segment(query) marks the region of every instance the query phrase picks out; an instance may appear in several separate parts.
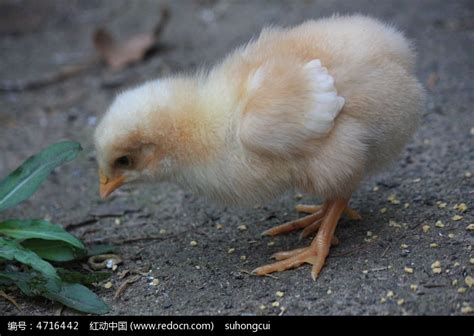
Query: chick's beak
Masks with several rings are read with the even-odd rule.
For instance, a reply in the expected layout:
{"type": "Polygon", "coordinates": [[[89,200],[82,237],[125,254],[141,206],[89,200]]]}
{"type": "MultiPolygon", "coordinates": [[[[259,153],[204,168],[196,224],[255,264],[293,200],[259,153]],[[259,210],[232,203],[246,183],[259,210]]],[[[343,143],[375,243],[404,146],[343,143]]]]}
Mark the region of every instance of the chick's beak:
{"type": "Polygon", "coordinates": [[[112,192],[123,184],[125,180],[125,176],[121,175],[112,180],[111,180],[100,171],[99,172],[99,180],[100,184],[99,189],[101,198],[104,199],[112,192]]]}

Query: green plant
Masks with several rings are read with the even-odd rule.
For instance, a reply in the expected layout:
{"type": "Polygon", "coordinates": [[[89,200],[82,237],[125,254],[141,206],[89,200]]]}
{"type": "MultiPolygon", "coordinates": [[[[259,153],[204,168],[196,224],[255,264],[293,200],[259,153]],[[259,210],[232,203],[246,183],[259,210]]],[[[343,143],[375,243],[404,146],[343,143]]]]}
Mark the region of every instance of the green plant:
{"type": "MultiPolygon", "coordinates": [[[[51,263],[67,262],[83,258],[93,254],[86,248],[82,242],[67,232],[60,226],[45,220],[29,220],[11,219],[0,222],[0,286],[17,286],[22,293],[28,296],[42,296],[83,312],[99,314],[107,313],[108,307],[104,302],[84,285],[101,281],[110,276],[108,272],[99,272],[84,274],[55,267],[51,263]],[[19,262],[22,267],[17,267],[19,262]]],[[[27,160],[0,182],[0,211],[14,206],[30,197],[51,172],[55,168],[65,162],[73,160],[82,149],[78,142],[64,141],[51,145],[27,160]]]]}

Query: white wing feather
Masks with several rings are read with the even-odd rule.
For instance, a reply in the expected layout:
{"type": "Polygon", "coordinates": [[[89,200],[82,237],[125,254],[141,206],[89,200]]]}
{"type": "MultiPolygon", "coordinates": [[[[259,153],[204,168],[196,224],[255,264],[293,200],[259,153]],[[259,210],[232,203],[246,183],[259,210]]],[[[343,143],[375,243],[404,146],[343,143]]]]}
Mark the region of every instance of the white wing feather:
{"type": "MultiPolygon", "coordinates": [[[[311,92],[309,105],[306,100],[308,99],[307,90],[296,97],[288,97],[288,101],[282,101],[281,97],[286,92],[271,92],[275,95],[274,106],[268,92],[264,93],[268,106],[260,110],[245,111],[240,129],[240,137],[244,145],[251,150],[279,155],[292,156],[306,152],[312,141],[318,139],[326,137],[333,127],[336,118],[343,107],[345,102],[344,98],[338,95],[335,87],[333,78],[319,60],[312,60],[303,66],[300,77],[288,76],[289,80],[299,80],[308,81],[306,86],[310,87],[311,92]],[[309,106],[305,111],[301,106],[309,106]]],[[[278,80],[274,78],[269,78],[272,74],[264,64],[249,78],[248,84],[249,94],[254,95],[253,99],[258,99],[261,91],[265,89],[266,80],[278,80]]]]}

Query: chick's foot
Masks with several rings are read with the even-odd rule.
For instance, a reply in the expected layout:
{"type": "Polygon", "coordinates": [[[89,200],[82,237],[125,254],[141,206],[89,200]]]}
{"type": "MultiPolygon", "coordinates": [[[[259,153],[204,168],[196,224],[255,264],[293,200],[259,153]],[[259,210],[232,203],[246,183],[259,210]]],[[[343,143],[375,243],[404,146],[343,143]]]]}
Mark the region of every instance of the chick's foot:
{"type": "Polygon", "coordinates": [[[337,244],[337,240],[333,235],[340,217],[347,207],[348,200],[344,199],[336,199],[338,200],[328,201],[319,209],[311,215],[303,218],[295,224],[291,224],[297,221],[295,221],[281,225],[275,228],[278,232],[271,235],[289,232],[295,229],[305,227],[305,231],[313,226],[312,230],[319,231],[309,247],[276,253],[272,257],[278,260],[277,262],[256,268],[253,272],[258,275],[263,275],[275,272],[279,272],[301,266],[305,262],[313,265],[311,274],[314,281],[317,278],[324,264],[330,248],[331,244],[337,244]]]}
{"type": "MultiPolygon", "coordinates": [[[[321,205],[306,205],[300,204],[295,207],[296,212],[309,213],[310,215],[285,223],[264,231],[261,235],[274,236],[284,234],[300,229],[304,229],[301,234],[301,238],[305,238],[316,232],[320,227],[322,218],[325,216],[328,208],[328,201],[321,205]]],[[[359,220],[362,218],[358,212],[350,207],[346,206],[343,212],[345,213],[350,220],[359,220]]],[[[334,237],[336,241],[338,239],[334,237]]]]}

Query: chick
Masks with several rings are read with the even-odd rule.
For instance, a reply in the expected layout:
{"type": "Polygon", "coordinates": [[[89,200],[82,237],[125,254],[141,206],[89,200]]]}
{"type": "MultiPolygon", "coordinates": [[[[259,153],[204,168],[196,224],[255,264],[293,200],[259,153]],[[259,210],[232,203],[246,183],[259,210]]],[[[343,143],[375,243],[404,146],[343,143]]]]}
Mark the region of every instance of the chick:
{"type": "Polygon", "coordinates": [[[324,265],[331,243],[337,243],[334,233],[341,214],[345,212],[353,219],[359,218],[358,214],[348,207],[349,200],[363,178],[378,171],[397,156],[417,126],[424,101],[424,91],[414,75],[414,52],[410,43],[395,29],[369,17],[357,15],[309,21],[292,28],[268,28],[263,30],[258,38],[237,49],[211,70],[191,76],[175,76],[152,81],[118,95],[96,129],[95,140],[100,178],[100,194],[104,198],[122,184],[134,181],[173,181],[198,193],[228,204],[252,204],[264,202],[280,195],[289,189],[297,189],[326,199],[322,206],[298,206],[297,210],[311,215],[265,231],[264,235],[276,235],[303,228],[303,236],[317,233],[310,246],[274,254],[277,262],[257,268],[254,273],[261,275],[297,267],[305,263],[312,264],[312,278],[316,278],[324,265]]]}

